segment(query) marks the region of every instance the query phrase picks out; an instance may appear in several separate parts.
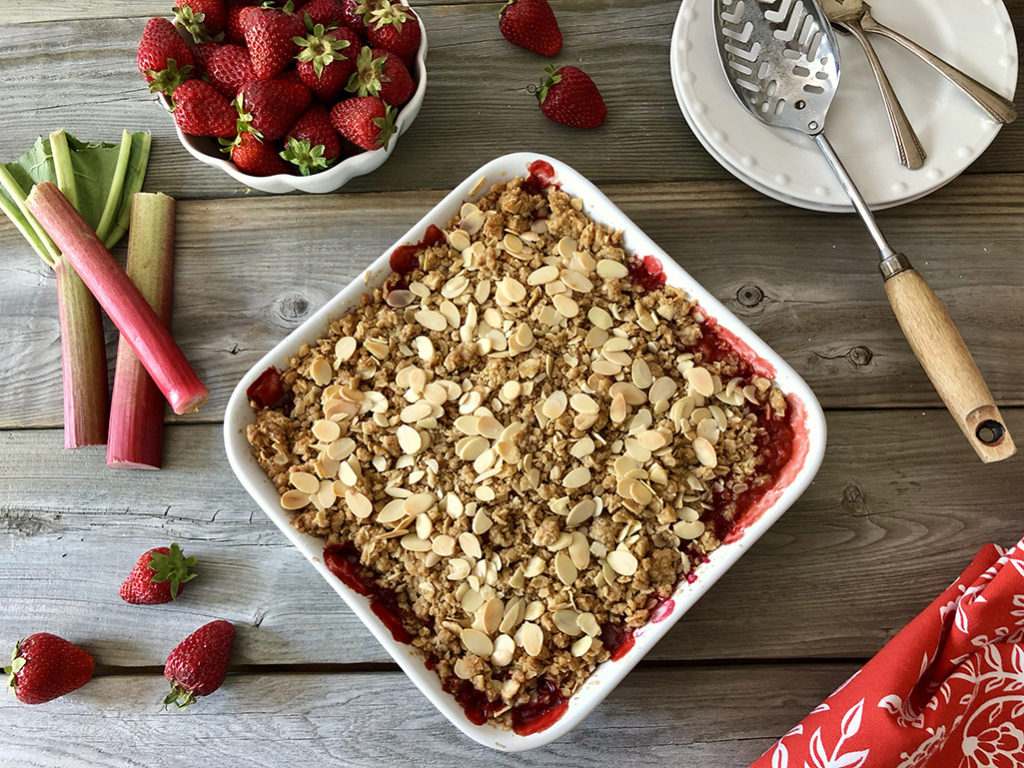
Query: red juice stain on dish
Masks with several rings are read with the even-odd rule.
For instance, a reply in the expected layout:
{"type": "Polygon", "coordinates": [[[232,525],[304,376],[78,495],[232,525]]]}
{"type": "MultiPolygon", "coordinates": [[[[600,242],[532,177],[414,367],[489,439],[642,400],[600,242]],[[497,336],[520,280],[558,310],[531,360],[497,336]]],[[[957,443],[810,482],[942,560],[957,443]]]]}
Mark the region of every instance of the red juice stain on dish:
{"type": "Polygon", "coordinates": [[[557,685],[545,678],[539,683],[535,698],[529,702],[513,707],[510,711],[512,722],[513,730],[517,735],[526,736],[540,732],[547,729],[561,718],[568,709],[568,701],[557,685]]]}
{"type": "Polygon", "coordinates": [[[442,681],[442,689],[454,697],[456,701],[462,708],[468,720],[475,725],[482,725],[487,722],[488,718],[501,709],[502,704],[501,700],[491,701],[467,680],[460,680],[455,677],[450,677],[442,681]]]}
{"type": "Polygon", "coordinates": [[[530,194],[541,194],[543,190],[551,186],[560,187],[557,180],[554,170],[550,163],[539,159],[530,163],[527,168],[530,174],[522,183],[521,188],[530,194]]]}
{"type": "Polygon", "coordinates": [[[360,554],[357,548],[349,542],[326,547],[323,553],[324,562],[328,569],[346,585],[354,591],[369,598],[371,609],[389,630],[396,641],[408,644],[413,639],[403,624],[402,611],[397,603],[397,599],[393,591],[383,588],[365,575],[360,564],[360,554]]]}
{"type": "Polygon", "coordinates": [[[392,271],[400,274],[404,274],[413,270],[420,265],[416,254],[420,250],[435,245],[445,240],[444,232],[431,223],[427,228],[423,238],[419,243],[411,245],[402,245],[395,248],[392,252],[389,261],[392,271]]]}
{"type": "Polygon", "coordinates": [[[665,620],[671,615],[675,608],[674,600],[667,598],[659,598],[659,602],[651,612],[650,619],[650,623],[658,623],[665,620]]]}

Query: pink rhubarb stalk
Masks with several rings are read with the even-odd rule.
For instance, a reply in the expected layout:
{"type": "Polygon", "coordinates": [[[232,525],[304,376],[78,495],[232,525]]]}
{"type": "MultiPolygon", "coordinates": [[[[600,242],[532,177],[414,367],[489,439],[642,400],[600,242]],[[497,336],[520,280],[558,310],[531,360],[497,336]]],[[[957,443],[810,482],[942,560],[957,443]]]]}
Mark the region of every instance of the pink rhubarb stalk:
{"type": "MultiPolygon", "coordinates": [[[[118,345],[107,448],[107,466],[117,468],[160,469],[165,399],[123,336],[118,345]]],[[[137,193],[132,196],[126,273],[155,312],[164,326],[169,328],[171,318],[175,223],[175,200],[163,194],[137,193]]]]}
{"type": "Polygon", "coordinates": [[[175,412],[181,414],[195,409],[206,400],[209,391],[201,382],[167,329],[120,266],[77,211],[53,183],[45,182],[33,186],[25,205],[75,269],[141,361],[175,412]]]}

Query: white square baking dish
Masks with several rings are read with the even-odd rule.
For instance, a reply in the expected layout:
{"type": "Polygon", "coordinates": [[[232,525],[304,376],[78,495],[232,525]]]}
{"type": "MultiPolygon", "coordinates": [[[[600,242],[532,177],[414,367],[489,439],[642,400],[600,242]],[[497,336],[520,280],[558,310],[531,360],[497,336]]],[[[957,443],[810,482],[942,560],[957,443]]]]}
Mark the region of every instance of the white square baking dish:
{"type": "Polygon", "coordinates": [[[538,748],[559,738],[576,726],[598,705],[692,605],[737,561],[807,488],[822,462],[826,439],[825,420],[819,404],[806,383],[781,358],[678,265],[584,177],[558,160],[533,153],[516,153],[497,158],[469,176],[339,294],[268,353],[244,375],[231,396],[224,418],[226,451],[233,470],[246,490],[351,608],[425,696],[461,731],[482,745],[509,752],[538,748]],[[420,242],[429,224],[444,228],[466,200],[478,199],[494,182],[530,173],[528,166],[538,160],[549,164],[563,190],[583,201],[585,213],[595,220],[622,231],[627,252],[643,256],[652,255],[661,261],[668,283],[683,290],[700,304],[706,315],[718,321],[718,328],[761,373],[774,379],[793,405],[797,438],[791,459],[783,470],[776,485],[744,519],[750,521],[738,536],[732,537],[695,570],[695,581],[683,580],[653,622],[635,631],[635,644],[619,660],[603,662],[570,701],[566,714],[545,730],[524,737],[492,726],[471,724],[454,697],[443,691],[440,678],[425,666],[425,658],[410,646],[398,642],[370,608],[368,599],[348,588],[323,563],[323,540],[297,531],[290,523],[290,514],[281,509],[279,494],[251,454],[244,430],[255,418],[245,391],[270,365],[283,369],[304,343],[312,343],[324,333],[330,321],[356,306],[364,292],[383,283],[390,273],[389,256],[396,246],[420,242]]]}

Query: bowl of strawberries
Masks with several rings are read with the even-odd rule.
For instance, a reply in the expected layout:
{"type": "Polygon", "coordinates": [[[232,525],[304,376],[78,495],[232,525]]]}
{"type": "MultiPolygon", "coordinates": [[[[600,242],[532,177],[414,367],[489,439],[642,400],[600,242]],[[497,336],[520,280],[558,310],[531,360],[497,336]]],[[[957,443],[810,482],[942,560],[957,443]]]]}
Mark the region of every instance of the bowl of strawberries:
{"type": "Polygon", "coordinates": [[[419,111],[426,88],[426,35],[418,15],[404,4],[391,0],[293,0],[280,4],[250,0],[175,0],[175,21],[157,17],[147,22],[138,50],[137,67],[174,119],[179,140],[190,155],[252,188],[271,193],[298,191],[321,193],[334,191],[355,177],[369,173],[384,163],[419,111]]]}

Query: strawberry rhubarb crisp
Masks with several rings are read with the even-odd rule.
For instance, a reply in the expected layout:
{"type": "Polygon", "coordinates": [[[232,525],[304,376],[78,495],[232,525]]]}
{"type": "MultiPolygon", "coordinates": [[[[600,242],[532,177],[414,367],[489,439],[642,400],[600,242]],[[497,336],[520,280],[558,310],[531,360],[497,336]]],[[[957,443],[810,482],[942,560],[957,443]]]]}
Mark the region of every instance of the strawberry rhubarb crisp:
{"type": "Polygon", "coordinates": [[[345,582],[362,593],[396,638],[419,648],[471,720],[530,733],[551,724],[598,664],[627,651],[633,635],[737,525],[745,510],[772,485],[789,456],[793,438],[785,395],[744,360],[684,293],[667,285],[655,259],[636,259],[623,250],[621,234],[589,219],[580,201],[532,176],[499,183],[424,242],[392,254],[396,271],[357,308],[332,323],[317,343],[303,347],[284,372],[269,370],[249,391],[257,415],[247,434],[256,458],[276,486],[298,529],[325,539],[325,563],[345,582]]]}

